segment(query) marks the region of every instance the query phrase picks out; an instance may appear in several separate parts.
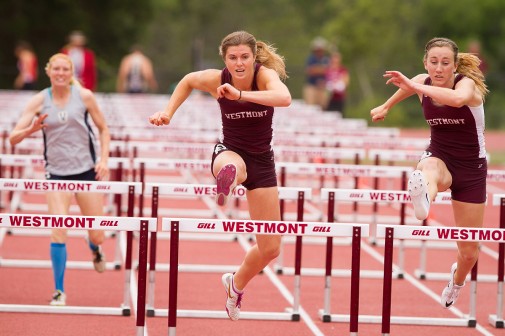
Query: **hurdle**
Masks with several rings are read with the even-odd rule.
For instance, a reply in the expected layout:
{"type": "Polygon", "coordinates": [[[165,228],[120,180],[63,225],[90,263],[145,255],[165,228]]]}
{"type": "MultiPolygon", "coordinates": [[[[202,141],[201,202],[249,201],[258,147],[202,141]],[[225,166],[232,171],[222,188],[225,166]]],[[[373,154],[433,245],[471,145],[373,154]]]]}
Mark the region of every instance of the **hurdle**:
{"type": "MultiPolygon", "coordinates": [[[[503,317],[503,296],[504,274],[505,245],[504,243],[499,243],[498,258],[497,281],[497,301],[496,314],[489,316],[488,320],[490,324],[497,328],[505,328],[505,323],[503,317]]],[[[500,229],[505,229],[505,194],[494,194],[493,197],[493,205],[500,205],[500,223],[499,225],[500,229]]]]}
{"type": "MultiPolygon", "coordinates": [[[[177,310],[179,250],[179,233],[184,232],[202,232],[243,234],[247,233],[292,235],[301,237],[306,236],[338,236],[353,237],[354,242],[352,258],[353,266],[350,312],[351,319],[350,328],[351,333],[356,334],[358,330],[359,296],[360,241],[362,236],[366,237],[368,233],[368,224],[310,222],[256,221],[240,221],[221,219],[162,218],[162,231],[169,231],[171,235],[170,246],[170,278],[168,315],[169,335],[176,335],[176,317],[228,318],[226,311],[196,310],[177,310]]],[[[299,299],[295,298],[293,306],[285,312],[241,312],[241,319],[289,320],[294,321],[299,321],[299,299]]],[[[300,287],[299,273],[301,266],[301,250],[296,254],[297,262],[297,277],[295,277],[295,297],[299,295],[300,287]]]]}
{"type": "MultiPolygon", "coordinates": [[[[427,241],[421,241],[420,252],[420,258],[419,267],[415,271],[415,275],[420,279],[440,280],[444,280],[448,278],[448,273],[428,272],[426,270],[427,241]]],[[[488,182],[505,182],[505,171],[501,170],[488,170],[486,181],[488,182]]],[[[484,282],[496,282],[496,275],[490,274],[479,274],[479,281],[484,282]]],[[[491,195],[492,201],[492,206],[501,206],[499,200],[500,196],[499,194],[491,195]]],[[[435,247],[441,248],[443,247],[447,248],[447,245],[443,245],[444,242],[438,242],[435,247]]],[[[428,219],[422,224],[424,225],[428,225],[428,219]]],[[[482,249],[481,253],[490,253],[483,249],[482,249]]],[[[454,244],[450,246],[454,249],[454,244]]],[[[435,240],[433,243],[437,243],[435,240]]],[[[489,199],[489,193],[488,196],[489,199]]]]}
{"type": "Polygon", "coordinates": [[[383,335],[389,335],[391,322],[397,324],[455,326],[473,327],[477,326],[476,317],[477,270],[477,263],[471,271],[470,296],[470,302],[469,313],[465,317],[459,318],[413,317],[399,316],[395,317],[391,315],[391,303],[392,281],[391,273],[393,257],[393,239],[461,241],[486,242],[499,242],[501,245],[505,239],[505,229],[473,228],[443,227],[409,226],[386,225],[381,224],[377,226],[377,236],[385,239],[384,272],[382,318],[375,316],[363,316],[362,319],[370,323],[382,323],[382,331],[383,335]]]}
{"type": "MultiPolygon", "coordinates": [[[[20,228],[39,229],[66,228],[80,230],[107,230],[112,223],[118,231],[138,231],[140,235],[138,281],[137,319],[138,335],[144,335],[145,315],[145,303],[147,260],[148,232],[155,232],[157,228],[157,220],[150,218],[116,217],[106,216],[69,216],[38,214],[0,214],[0,227],[16,229],[20,228]]],[[[130,262],[125,271],[126,278],[124,292],[124,300],[120,307],[94,307],[72,306],[29,305],[11,304],[0,304],[0,312],[38,313],[75,314],[110,315],[130,316],[130,297],[131,257],[126,257],[130,262]]]]}
{"type": "MultiPolygon", "coordinates": [[[[194,184],[178,184],[146,183],[144,193],[152,196],[152,218],[158,218],[159,201],[159,197],[164,196],[183,196],[190,197],[199,196],[214,197],[216,194],[216,185],[194,184]]],[[[151,245],[149,267],[149,281],[150,283],[148,297],[148,316],[166,316],[166,310],[154,308],[155,271],[170,271],[170,265],[166,264],[156,263],[156,245],[158,237],[156,232],[151,235],[151,245]]],[[[310,200],[312,196],[312,190],[308,188],[299,188],[279,187],[279,199],[297,201],[297,211],[296,215],[298,221],[303,221],[305,200],[310,200]]],[[[185,272],[210,272],[225,273],[235,271],[240,265],[186,265],[178,265],[179,270],[185,272]]],[[[231,233],[218,235],[224,237],[216,239],[212,233],[204,234],[202,232],[196,233],[186,232],[187,238],[192,239],[209,239],[223,241],[233,241],[237,239],[236,235],[231,233]]],[[[233,191],[232,196],[236,198],[244,198],[246,190],[243,186],[239,186],[233,191]]],[[[216,208],[215,217],[224,218],[228,217],[222,211],[216,208]]],[[[297,238],[296,250],[301,252],[301,239],[297,238]]],[[[179,235],[178,239],[183,238],[179,235]]]]}
{"type": "MultiPolygon", "coordinates": [[[[338,216],[332,217],[335,212],[337,201],[352,202],[371,203],[390,202],[403,204],[411,202],[411,198],[407,191],[393,190],[354,189],[353,189],[322,188],[320,196],[322,201],[328,201],[328,221],[338,220],[338,216]]],[[[402,239],[399,243],[400,248],[399,261],[399,266],[395,273],[398,278],[403,278],[404,260],[403,252],[404,244],[402,239]]],[[[450,204],[450,193],[443,192],[438,194],[433,203],[434,204],[450,204]]],[[[399,225],[403,226],[407,224],[405,212],[405,208],[401,206],[399,220],[399,225]]],[[[371,229],[378,224],[377,216],[374,215],[370,224],[370,234],[374,239],[378,238],[371,229]]],[[[380,274],[372,271],[368,276],[373,277],[380,276],[380,274]]],[[[331,274],[340,275],[334,269],[331,274]]],[[[368,272],[363,272],[364,276],[367,276],[368,272]]]]}
{"type": "MultiPolygon", "coordinates": [[[[135,195],[140,194],[142,187],[141,183],[135,182],[117,182],[95,181],[58,181],[31,179],[6,179],[0,178],[0,190],[17,191],[28,191],[44,193],[54,191],[83,192],[91,192],[98,193],[128,195],[128,216],[133,217],[135,195]]],[[[8,259],[0,258],[0,266],[7,267],[19,267],[52,268],[50,260],[30,260],[8,259]]],[[[67,268],[87,269],[91,269],[92,265],[88,262],[71,261],[67,261],[67,268]]],[[[119,254],[119,250],[117,247],[116,252],[116,257],[114,263],[107,262],[106,269],[120,269],[121,265],[121,258],[119,254]]],[[[0,232],[0,242],[2,242],[5,231],[10,229],[2,229],[0,232]]],[[[118,217],[121,217],[121,203],[118,203],[118,217]]],[[[109,229],[116,227],[109,227],[109,229]]]]}

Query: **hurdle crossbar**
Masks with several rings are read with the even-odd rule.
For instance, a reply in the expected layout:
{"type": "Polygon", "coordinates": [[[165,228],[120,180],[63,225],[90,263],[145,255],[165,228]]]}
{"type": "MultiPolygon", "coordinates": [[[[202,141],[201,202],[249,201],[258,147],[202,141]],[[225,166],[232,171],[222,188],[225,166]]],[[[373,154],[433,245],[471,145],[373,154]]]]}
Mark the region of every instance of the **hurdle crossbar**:
{"type": "MultiPolygon", "coordinates": [[[[354,237],[358,240],[368,235],[368,224],[307,222],[260,221],[253,221],[249,220],[241,221],[222,219],[162,218],[162,231],[171,231],[170,250],[170,278],[168,315],[169,335],[175,335],[177,316],[181,317],[183,312],[185,317],[197,317],[218,318],[223,316],[227,319],[226,313],[218,314],[201,310],[188,310],[180,313],[177,308],[178,264],[179,232],[202,232],[242,234],[246,233],[265,234],[275,234],[301,236],[333,236],[354,237]]],[[[357,319],[359,312],[359,262],[360,248],[353,252],[353,279],[351,293],[351,303],[350,307],[351,319],[350,328],[352,333],[357,333],[358,324],[357,319]]],[[[243,312],[240,317],[244,319],[272,319],[272,312],[263,312],[249,313],[243,312]]],[[[279,319],[293,320],[293,314],[298,314],[297,307],[293,307],[290,311],[276,314],[279,319]]],[[[301,268],[301,259],[297,263],[301,268]]]]}

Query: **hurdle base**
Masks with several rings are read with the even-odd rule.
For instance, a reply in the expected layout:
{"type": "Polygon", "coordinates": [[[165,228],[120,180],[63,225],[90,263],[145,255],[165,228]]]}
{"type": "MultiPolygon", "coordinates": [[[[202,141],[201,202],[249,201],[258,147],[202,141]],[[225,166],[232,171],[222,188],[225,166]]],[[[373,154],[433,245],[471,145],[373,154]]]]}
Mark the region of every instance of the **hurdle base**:
{"type": "Polygon", "coordinates": [[[505,326],[504,320],[502,318],[498,318],[497,315],[489,315],[488,322],[496,328],[503,329],[505,326]]]}
{"type": "MultiPolygon", "coordinates": [[[[414,271],[414,275],[419,279],[424,280],[429,280],[448,281],[451,277],[450,273],[436,272],[427,272],[417,269],[414,271]]],[[[478,282],[494,283],[498,282],[497,281],[497,274],[478,274],[478,282]]],[[[471,281],[470,275],[468,275],[465,281],[471,281]]]]}
{"type": "MultiPolygon", "coordinates": [[[[322,268],[316,268],[302,267],[300,271],[300,276],[326,276],[326,269],[322,268]]],[[[384,275],[384,270],[360,270],[360,278],[382,279],[384,275]]],[[[331,274],[332,277],[342,277],[346,278],[351,276],[351,270],[341,269],[332,269],[331,274]]],[[[277,270],[277,274],[291,275],[295,275],[294,268],[285,266],[277,270]]],[[[396,279],[403,279],[404,277],[403,273],[398,270],[393,270],[392,277],[396,279]]]]}
{"type": "Polygon", "coordinates": [[[9,304],[0,304],[0,312],[29,313],[63,314],[77,314],[98,315],[102,315],[130,316],[129,309],[127,315],[125,315],[125,309],[122,307],[96,307],[74,306],[62,306],[40,305],[9,304]]]}
{"type": "MultiPolygon", "coordinates": [[[[286,309],[286,312],[250,312],[242,311],[240,314],[240,320],[265,320],[288,321],[300,321],[300,315],[296,313],[289,312],[290,309],[286,309]]],[[[229,319],[229,317],[225,311],[221,310],[218,311],[214,310],[194,310],[178,309],[176,314],[178,318],[202,318],[225,319],[229,319]]],[[[158,309],[152,309],[153,316],[162,317],[168,317],[168,309],[158,309]]]]}
{"type": "MultiPolygon", "coordinates": [[[[14,259],[6,259],[0,258],[0,267],[23,268],[52,268],[51,260],[36,260],[14,259]]],[[[93,262],[89,261],[67,261],[66,266],[67,269],[94,270],[93,262]]],[[[113,270],[118,269],[116,264],[112,262],[106,262],[106,270],[113,270]]]]}
{"type": "MultiPolygon", "coordinates": [[[[465,318],[446,318],[424,317],[394,316],[391,316],[390,321],[391,324],[408,325],[420,325],[443,326],[476,327],[476,320],[465,318]]],[[[319,315],[323,322],[337,322],[350,323],[350,315],[338,314],[324,314],[323,310],[319,310],[319,315]]],[[[376,315],[358,315],[358,323],[378,324],[382,324],[382,316],[376,315]]]]}
{"type": "Polygon", "coordinates": [[[146,311],[146,316],[149,317],[154,317],[155,315],[155,309],[151,308],[148,308],[146,311]]]}

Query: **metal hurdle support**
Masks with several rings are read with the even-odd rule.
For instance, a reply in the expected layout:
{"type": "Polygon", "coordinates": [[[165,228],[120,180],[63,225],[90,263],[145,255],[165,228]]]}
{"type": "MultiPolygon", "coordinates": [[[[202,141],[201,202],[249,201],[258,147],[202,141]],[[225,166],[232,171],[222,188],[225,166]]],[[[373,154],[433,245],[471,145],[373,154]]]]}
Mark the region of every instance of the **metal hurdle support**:
{"type": "MultiPolygon", "coordinates": [[[[411,171],[412,167],[403,167],[399,166],[393,167],[384,167],[369,165],[332,164],[295,163],[287,162],[276,164],[281,170],[280,178],[281,180],[281,185],[286,185],[286,174],[296,174],[321,175],[339,177],[344,176],[356,178],[404,178],[406,172],[411,171]]],[[[282,248],[281,255],[276,259],[275,268],[279,274],[283,273],[288,274],[292,273],[292,269],[288,267],[283,267],[282,248]]],[[[304,275],[323,275],[325,270],[311,270],[307,269],[304,275]]],[[[374,208],[371,221],[377,223],[377,208],[374,208]]],[[[356,222],[356,212],[351,220],[356,222]]],[[[368,239],[373,240],[374,238],[371,234],[368,239]]],[[[356,180],[355,187],[358,187],[356,180]]],[[[283,204],[281,202],[281,212],[283,204]]]]}
{"type": "Polygon", "coordinates": [[[477,270],[477,263],[471,271],[470,296],[470,302],[469,313],[463,318],[451,318],[391,316],[391,305],[392,277],[391,272],[393,261],[393,239],[459,241],[481,241],[496,242],[503,241],[505,236],[505,229],[499,229],[468,228],[448,227],[405,226],[391,225],[385,225],[381,224],[377,226],[377,236],[385,239],[384,272],[382,318],[379,316],[364,316],[360,317],[363,322],[372,323],[382,323],[382,331],[383,335],[389,335],[390,331],[390,324],[426,325],[449,326],[477,327],[476,316],[477,270]]]}
{"type": "MultiPolygon", "coordinates": [[[[296,236],[331,236],[352,237],[360,241],[362,236],[368,237],[368,224],[363,224],[312,222],[255,221],[246,220],[240,221],[221,219],[200,219],[162,218],[162,231],[171,231],[170,250],[170,278],[168,315],[169,335],[176,336],[176,323],[177,317],[216,318],[228,318],[226,311],[198,310],[177,310],[178,272],[179,232],[205,232],[242,234],[246,233],[265,234],[278,234],[296,236]]],[[[350,329],[351,335],[357,335],[358,328],[359,300],[359,286],[360,248],[353,252],[353,268],[350,310],[351,317],[350,329]]],[[[299,312],[299,301],[295,299],[294,306],[286,312],[241,312],[241,319],[288,320],[293,320],[293,316],[299,312]]],[[[301,251],[297,255],[297,265],[301,268],[301,251]]],[[[299,282],[295,282],[295,286],[299,286],[299,282]]]]}
{"type": "MultiPolygon", "coordinates": [[[[134,196],[141,193],[141,183],[129,182],[84,181],[54,181],[31,179],[4,179],[0,178],[0,190],[40,192],[42,193],[54,191],[85,192],[90,192],[108,194],[128,195],[128,216],[133,217],[134,203],[134,196]]],[[[0,257],[0,267],[36,267],[51,268],[51,260],[13,260],[5,259],[0,257]]],[[[119,247],[119,238],[116,244],[116,253],[114,263],[109,262],[105,265],[107,269],[120,269],[122,264],[119,247]]],[[[67,261],[67,268],[90,269],[94,266],[89,262],[67,261]]],[[[119,203],[117,216],[121,217],[121,206],[119,203]]],[[[109,227],[108,230],[115,229],[114,227],[109,227]]],[[[1,230],[13,230],[10,228],[1,230]]]]}
{"type": "MultiPolygon", "coordinates": [[[[137,335],[144,335],[143,329],[145,324],[145,302],[147,263],[148,231],[154,232],[157,228],[157,220],[150,218],[116,217],[106,216],[67,216],[40,214],[0,214],[0,227],[16,229],[20,228],[39,229],[51,229],[56,227],[80,230],[109,230],[111,222],[117,230],[130,232],[135,231],[140,232],[138,281],[137,322],[138,331],[137,335]]],[[[0,304],[0,312],[41,313],[72,314],[113,315],[117,315],[130,316],[130,278],[131,267],[125,271],[128,280],[125,284],[124,293],[124,299],[120,307],[100,307],[66,306],[32,305],[10,304],[0,304]]]]}
{"type": "MultiPolygon", "coordinates": [[[[192,196],[201,196],[214,197],[216,193],[216,185],[183,184],[145,183],[144,194],[152,196],[152,218],[158,218],[159,201],[159,197],[164,196],[173,196],[177,197],[192,196]]],[[[157,241],[158,234],[154,232],[151,236],[151,250],[149,268],[149,279],[150,283],[148,297],[148,316],[166,316],[166,309],[158,309],[154,308],[155,275],[156,270],[161,271],[170,271],[170,265],[166,264],[156,263],[156,253],[155,248],[157,241]]],[[[310,200],[312,196],[312,190],[308,188],[279,187],[279,200],[293,200],[297,201],[297,221],[303,221],[305,200],[310,200]]],[[[235,271],[240,265],[207,265],[186,264],[177,266],[181,272],[210,272],[225,273],[235,271]]],[[[246,189],[239,185],[234,191],[232,195],[236,198],[244,198],[246,189]]],[[[211,233],[204,235],[202,231],[198,233],[193,233],[192,238],[199,236],[206,236],[212,239],[215,235],[211,233]]],[[[301,254],[301,238],[297,237],[296,252],[301,254]]],[[[226,218],[226,215],[218,209],[217,215],[221,218],[226,218]]],[[[299,280],[300,274],[298,269],[298,274],[295,274],[295,282],[299,280]]],[[[231,233],[225,236],[237,237],[231,233]]],[[[220,240],[231,241],[226,237],[220,240]]],[[[185,234],[191,234],[190,231],[185,234]]]]}
{"type": "MultiPolygon", "coordinates": [[[[504,271],[505,249],[505,243],[499,243],[498,257],[497,296],[497,305],[496,314],[492,315],[489,315],[489,323],[497,328],[504,328],[505,326],[503,315],[503,301],[504,271]]],[[[505,194],[494,194],[493,197],[493,205],[500,205],[500,229],[505,229],[505,194]]]]}
{"type": "MultiPolygon", "coordinates": [[[[353,201],[372,203],[388,202],[399,203],[411,203],[410,195],[406,191],[390,190],[351,189],[343,189],[321,188],[321,200],[328,201],[328,214],[333,213],[333,210],[338,201],[355,202],[353,201]]],[[[395,271],[396,278],[403,278],[404,262],[404,240],[399,240],[399,260],[398,267],[395,271]]],[[[436,204],[450,204],[450,193],[439,193],[434,202],[436,204]]],[[[362,271],[362,276],[370,277],[374,278],[383,276],[380,272],[372,271],[366,272],[362,271]]],[[[403,206],[400,213],[399,224],[403,226],[406,222],[405,208],[403,206]]],[[[370,227],[377,227],[377,218],[374,217],[370,227]]],[[[338,270],[333,270],[331,275],[342,275],[338,270]]],[[[374,232],[371,228],[371,235],[377,238],[374,232]]],[[[338,221],[338,215],[334,218],[338,221]]]]}

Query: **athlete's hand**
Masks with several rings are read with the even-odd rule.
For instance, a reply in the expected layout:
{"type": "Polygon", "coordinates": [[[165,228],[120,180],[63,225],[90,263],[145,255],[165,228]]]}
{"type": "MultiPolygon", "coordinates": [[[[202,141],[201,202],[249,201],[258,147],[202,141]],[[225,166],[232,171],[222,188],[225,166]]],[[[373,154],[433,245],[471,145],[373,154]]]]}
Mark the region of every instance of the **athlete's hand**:
{"type": "Polygon", "coordinates": [[[40,115],[37,115],[37,116],[33,121],[30,127],[29,132],[31,134],[42,129],[46,127],[47,125],[44,124],[44,120],[48,117],[48,114],[44,114],[40,115]]]}
{"type": "Polygon", "coordinates": [[[387,113],[388,115],[388,109],[383,105],[381,105],[371,110],[370,112],[372,119],[373,122],[376,122],[385,120],[387,113]]]}
{"type": "Polygon", "coordinates": [[[387,84],[392,84],[408,92],[413,92],[415,83],[410,79],[398,71],[385,71],[383,77],[388,78],[389,78],[386,83],[387,84]]]}
{"type": "Polygon", "coordinates": [[[96,175],[96,180],[99,181],[103,181],[108,180],[109,174],[109,169],[107,163],[101,160],[95,165],[94,171],[95,170],[96,175]]]}
{"type": "Polygon", "coordinates": [[[241,97],[241,91],[228,83],[225,83],[217,88],[217,94],[219,98],[225,98],[231,100],[239,100],[241,97]]]}
{"type": "Polygon", "coordinates": [[[149,122],[154,125],[159,126],[165,125],[169,125],[171,118],[163,111],[158,111],[149,117],[149,122]]]}

